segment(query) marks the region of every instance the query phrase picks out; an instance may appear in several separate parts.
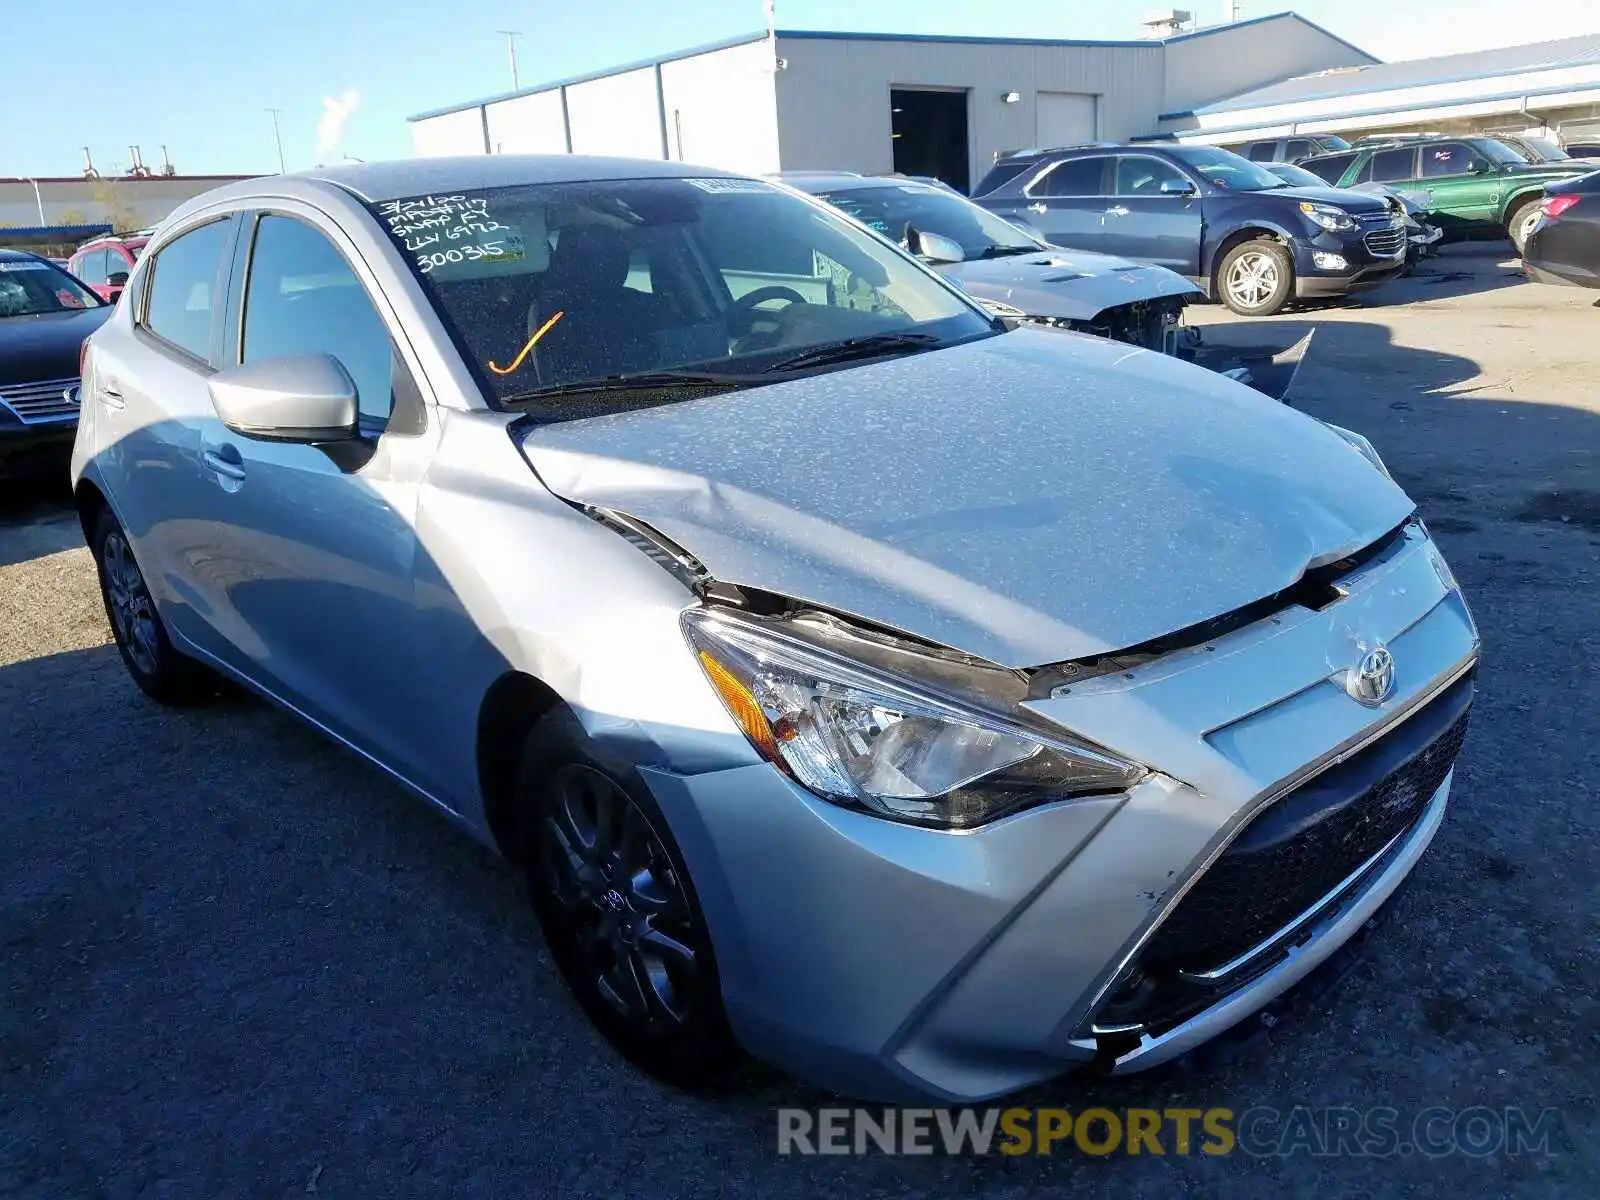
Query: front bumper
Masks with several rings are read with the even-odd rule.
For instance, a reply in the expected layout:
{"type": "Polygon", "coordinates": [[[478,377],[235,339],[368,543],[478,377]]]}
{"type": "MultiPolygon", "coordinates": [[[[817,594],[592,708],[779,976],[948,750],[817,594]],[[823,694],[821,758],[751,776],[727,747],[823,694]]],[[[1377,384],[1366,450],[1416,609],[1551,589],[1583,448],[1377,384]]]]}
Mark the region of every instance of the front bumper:
{"type": "Polygon", "coordinates": [[[1407,875],[1439,825],[1449,779],[1432,789],[1416,818],[1345,886],[1301,916],[1246,979],[1172,1025],[1105,1031],[1096,1022],[1126,983],[1137,956],[1234,839],[1289,789],[1410,718],[1469,670],[1476,656],[1477,632],[1426,536],[1417,529],[1397,548],[1340,582],[1348,594],[1318,612],[1294,607],[1201,645],[1032,703],[1039,712],[1163,771],[1121,796],[1045,806],[966,833],[900,826],[820,801],[765,764],[689,776],[650,768],[643,772],[683,850],[707,916],[730,1019],[740,1040],[757,1056],[846,1095],[887,1100],[934,1097],[954,1104],[984,1101],[1081,1066],[1123,1072],[1153,1065],[1195,1046],[1276,998],[1351,937],[1407,875]],[[1372,639],[1388,644],[1400,666],[1395,695],[1376,710],[1356,704],[1339,681],[1352,649],[1372,639]]]}
{"type": "Polygon", "coordinates": [[[0,414],[0,477],[30,477],[55,472],[65,479],[77,424],[76,417],[61,421],[33,424],[8,423],[5,414],[0,414]]]}
{"type": "Polygon", "coordinates": [[[1294,239],[1292,245],[1295,269],[1295,294],[1298,299],[1342,295],[1372,287],[1400,273],[1405,264],[1408,241],[1404,225],[1386,224],[1340,233],[1324,232],[1312,237],[1294,239]],[[1318,253],[1337,255],[1344,260],[1344,267],[1330,268],[1318,265],[1318,253]]]}

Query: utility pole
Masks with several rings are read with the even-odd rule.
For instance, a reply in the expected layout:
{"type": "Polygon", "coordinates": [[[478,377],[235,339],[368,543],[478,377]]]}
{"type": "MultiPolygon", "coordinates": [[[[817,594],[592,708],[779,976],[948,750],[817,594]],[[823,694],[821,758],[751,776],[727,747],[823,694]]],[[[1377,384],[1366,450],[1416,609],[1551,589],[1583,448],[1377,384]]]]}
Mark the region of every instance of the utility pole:
{"type": "Polygon", "coordinates": [[[270,114],[279,165],[280,173],[286,173],[286,168],[278,119],[281,109],[275,108],[264,109],[270,114]]]}
{"type": "Polygon", "coordinates": [[[45,212],[38,182],[36,179],[29,178],[25,181],[32,185],[35,196],[38,215],[40,225],[43,226],[47,224],[45,216],[45,212]]]}
{"type": "Polygon", "coordinates": [[[519,90],[518,70],[516,52],[516,38],[521,36],[521,31],[507,30],[496,31],[507,38],[512,86],[512,91],[519,90]]]}

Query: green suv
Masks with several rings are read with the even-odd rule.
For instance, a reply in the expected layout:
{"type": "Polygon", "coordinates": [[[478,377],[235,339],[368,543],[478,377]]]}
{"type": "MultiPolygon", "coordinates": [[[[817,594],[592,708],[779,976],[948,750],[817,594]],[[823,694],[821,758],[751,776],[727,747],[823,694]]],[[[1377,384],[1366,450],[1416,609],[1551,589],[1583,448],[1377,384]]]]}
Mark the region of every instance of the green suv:
{"type": "Polygon", "coordinates": [[[1431,193],[1430,220],[1444,230],[1447,241],[1508,235],[1520,253],[1539,212],[1538,202],[1546,182],[1581,174],[1591,167],[1575,162],[1532,164],[1493,137],[1470,137],[1408,139],[1308,158],[1298,164],[1336,187],[1350,187],[1367,182],[1382,183],[1400,190],[1421,190],[1431,193]]]}

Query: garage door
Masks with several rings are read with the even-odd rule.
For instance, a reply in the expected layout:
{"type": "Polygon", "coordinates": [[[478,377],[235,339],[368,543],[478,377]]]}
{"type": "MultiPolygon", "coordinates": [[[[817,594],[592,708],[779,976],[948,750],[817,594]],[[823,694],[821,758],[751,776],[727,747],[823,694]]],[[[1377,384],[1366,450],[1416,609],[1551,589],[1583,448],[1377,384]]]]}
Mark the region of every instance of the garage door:
{"type": "Polygon", "coordinates": [[[1036,145],[1043,148],[1072,145],[1094,141],[1097,136],[1097,95],[1057,92],[1038,92],[1036,108],[1036,145]]]}

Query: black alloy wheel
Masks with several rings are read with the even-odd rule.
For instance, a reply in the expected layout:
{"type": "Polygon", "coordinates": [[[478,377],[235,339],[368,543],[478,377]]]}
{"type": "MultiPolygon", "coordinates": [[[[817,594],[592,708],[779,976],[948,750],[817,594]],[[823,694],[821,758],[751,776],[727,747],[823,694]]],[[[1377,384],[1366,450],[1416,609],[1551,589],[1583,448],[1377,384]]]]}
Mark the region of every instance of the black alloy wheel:
{"type": "Polygon", "coordinates": [[[528,867],[535,910],[556,964],[592,1022],[627,1058],[664,1080],[685,1087],[703,1087],[723,1081],[741,1059],[726,1021],[711,945],[699,904],[664,820],[630,766],[606,762],[566,713],[556,719],[560,745],[552,748],[547,727],[535,732],[524,763],[523,794],[529,801],[528,867]]]}

